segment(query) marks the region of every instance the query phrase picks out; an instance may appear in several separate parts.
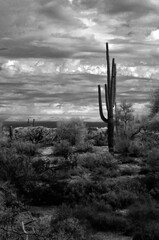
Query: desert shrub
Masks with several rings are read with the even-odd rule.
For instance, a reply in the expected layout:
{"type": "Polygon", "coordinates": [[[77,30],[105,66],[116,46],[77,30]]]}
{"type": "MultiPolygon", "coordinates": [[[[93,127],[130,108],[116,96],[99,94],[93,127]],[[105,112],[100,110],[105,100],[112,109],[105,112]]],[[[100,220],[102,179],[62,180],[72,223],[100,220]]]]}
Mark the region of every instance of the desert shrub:
{"type": "Polygon", "coordinates": [[[25,141],[27,142],[21,141],[14,141],[11,146],[14,148],[15,148],[17,154],[24,154],[30,156],[34,156],[37,150],[37,145],[33,143],[28,141],[29,142],[25,141]]]}
{"type": "Polygon", "coordinates": [[[93,152],[93,146],[91,142],[89,141],[84,142],[86,143],[81,143],[81,144],[76,146],[75,151],[75,152],[82,153],[93,152]]]}
{"type": "MultiPolygon", "coordinates": [[[[85,239],[85,231],[83,227],[81,225],[78,219],[72,215],[72,209],[68,206],[64,204],[60,206],[57,212],[56,216],[53,216],[50,224],[51,232],[55,233],[57,237],[62,237],[61,239],[81,240],[83,240],[85,239]]],[[[57,238],[57,240],[59,239],[60,238],[57,238]]]]}
{"type": "Polygon", "coordinates": [[[9,139],[10,138],[4,137],[0,139],[0,146],[1,150],[3,148],[10,148],[11,147],[11,143],[9,139]]]}
{"type": "Polygon", "coordinates": [[[17,154],[11,149],[6,149],[5,151],[1,151],[0,154],[0,179],[4,181],[8,181],[15,182],[18,177],[21,177],[28,174],[28,171],[30,171],[31,164],[29,159],[27,157],[15,155],[17,154]]]}
{"type": "MultiPolygon", "coordinates": [[[[154,148],[148,152],[148,155],[146,160],[147,166],[147,174],[145,175],[144,182],[146,185],[149,191],[156,190],[154,189],[159,188],[159,150],[156,148],[154,148]]],[[[156,197],[158,195],[157,193],[156,197]]]]}
{"type": "MultiPolygon", "coordinates": [[[[58,191],[51,188],[49,182],[48,184],[48,179],[50,179],[50,181],[53,181],[51,177],[49,178],[45,176],[38,175],[35,171],[33,167],[29,157],[24,155],[17,155],[10,150],[4,153],[0,153],[0,180],[3,181],[8,181],[15,186],[19,195],[20,196],[29,202],[32,202],[37,201],[37,203],[43,202],[47,202],[47,200],[51,201],[53,199],[61,199],[61,195],[60,198],[58,192],[58,191]],[[52,198],[49,196],[53,196],[52,198]]],[[[56,187],[56,181],[54,178],[54,183],[56,187]]]]}
{"type": "Polygon", "coordinates": [[[157,172],[159,172],[159,150],[158,148],[154,148],[152,149],[148,152],[147,163],[150,169],[150,171],[157,172]]]}
{"type": "Polygon", "coordinates": [[[78,155],[77,163],[82,166],[86,168],[87,168],[92,171],[93,170],[99,168],[116,168],[116,162],[112,155],[108,152],[106,153],[90,153],[82,154],[78,155]]]}
{"type": "Polygon", "coordinates": [[[129,143],[131,144],[130,145],[128,149],[129,153],[129,155],[136,157],[142,156],[144,152],[144,150],[145,150],[142,142],[138,141],[133,141],[129,143]]]}
{"type": "Polygon", "coordinates": [[[133,169],[129,167],[126,167],[121,170],[121,174],[122,176],[129,175],[129,176],[134,174],[134,170],[133,169]]]}
{"type": "Polygon", "coordinates": [[[93,143],[93,145],[98,146],[106,146],[107,144],[107,129],[101,128],[92,128],[88,129],[87,139],[93,143]]]}
{"type": "Polygon", "coordinates": [[[115,140],[115,151],[116,151],[125,155],[128,155],[129,151],[130,143],[130,139],[128,137],[124,136],[120,137],[117,137],[115,140]]]}
{"type": "Polygon", "coordinates": [[[129,164],[130,162],[130,164],[134,163],[134,158],[130,156],[122,156],[117,160],[120,161],[121,164],[129,164]]]}
{"type": "Polygon", "coordinates": [[[122,209],[127,207],[134,203],[138,198],[136,194],[131,192],[131,191],[126,190],[122,190],[118,192],[113,191],[109,191],[109,192],[102,195],[103,199],[115,209],[120,209],[118,208],[122,209]]]}
{"type": "Polygon", "coordinates": [[[121,232],[126,232],[126,231],[128,227],[128,222],[125,218],[120,216],[116,216],[115,214],[111,213],[106,213],[102,212],[96,213],[98,212],[92,212],[88,217],[88,219],[92,227],[98,231],[104,231],[121,232]]]}
{"type": "Polygon", "coordinates": [[[117,194],[118,198],[118,207],[121,208],[126,208],[132,204],[135,203],[138,198],[138,196],[134,193],[130,191],[126,190],[121,190],[123,191],[119,191],[117,194]]]}
{"type": "Polygon", "coordinates": [[[132,232],[134,232],[136,236],[138,235],[142,236],[146,236],[142,239],[149,239],[147,240],[154,239],[158,239],[152,237],[156,237],[156,233],[159,236],[158,234],[157,227],[159,227],[158,223],[159,219],[159,209],[153,202],[149,201],[141,201],[132,205],[129,209],[128,214],[128,218],[130,219],[131,223],[132,232]]]}
{"type": "Polygon", "coordinates": [[[5,210],[5,209],[10,207],[12,208],[16,208],[18,209],[21,205],[21,204],[18,200],[17,196],[17,192],[14,186],[10,184],[10,183],[6,181],[7,182],[1,182],[0,185],[0,210],[5,210]]]}
{"type": "Polygon", "coordinates": [[[52,224],[59,221],[62,221],[68,218],[72,218],[73,216],[73,209],[67,204],[62,203],[64,204],[60,205],[58,209],[57,210],[56,216],[54,218],[52,215],[52,222],[51,222],[52,224]]]}
{"type": "Polygon", "coordinates": [[[158,240],[159,238],[159,223],[155,221],[151,221],[151,222],[145,224],[142,228],[135,231],[133,238],[133,240],[143,240],[141,239],[148,240],[158,240]]]}
{"type": "Polygon", "coordinates": [[[70,144],[67,140],[61,140],[60,142],[56,143],[55,142],[54,149],[54,155],[57,156],[62,156],[66,158],[72,153],[72,148],[70,144]]]}
{"type": "Polygon", "coordinates": [[[130,176],[138,174],[140,171],[140,170],[139,166],[135,165],[131,165],[127,164],[123,166],[121,164],[120,168],[120,172],[121,176],[130,176]]]}
{"type": "Polygon", "coordinates": [[[71,145],[77,145],[83,143],[85,140],[87,135],[87,131],[86,127],[84,123],[81,119],[76,118],[72,118],[72,119],[65,121],[61,121],[57,123],[57,128],[56,132],[57,134],[57,138],[60,140],[68,140],[71,145]]]}
{"type": "Polygon", "coordinates": [[[117,162],[110,153],[84,153],[82,154],[76,154],[72,157],[76,159],[76,160],[78,168],[82,168],[83,170],[84,171],[89,173],[90,172],[92,176],[94,181],[97,181],[103,178],[108,177],[116,176],[118,175],[117,166],[117,162]]]}
{"type": "Polygon", "coordinates": [[[142,166],[139,173],[145,175],[147,175],[150,171],[149,167],[145,165],[143,166],[142,166]]]}
{"type": "Polygon", "coordinates": [[[104,200],[105,198],[105,194],[109,192],[118,193],[122,192],[123,191],[127,191],[133,193],[139,198],[147,198],[148,194],[149,195],[146,187],[143,181],[140,180],[142,179],[135,177],[136,178],[132,178],[128,176],[122,176],[124,177],[112,178],[108,178],[104,181],[102,183],[98,183],[98,191],[100,191],[102,195],[101,196],[104,200]]]}
{"type": "Polygon", "coordinates": [[[133,222],[138,224],[141,223],[146,223],[146,221],[153,220],[159,220],[159,209],[155,203],[149,200],[150,201],[146,201],[147,200],[143,201],[139,201],[132,205],[129,209],[129,218],[131,218],[133,222]]]}
{"type": "Polygon", "coordinates": [[[132,140],[127,136],[123,136],[119,137],[119,135],[115,140],[115,150],[118,152],[123,154],[123,155],[136,157],[145,156],[145,155],[147,151],[147,147],[144,142],[141,141],[143,140],[132,140]]]}
{"type": "Polygon", "coordinates": [[[92,206],[96,211],[101,212],[112,212],[112,206],[110,204],[103,200],[98,200],[100,201],[95,200],[92,202],[92,206]]]}
{"type": "Polygon", "coordinates": [[[51,229],[52,234],[53,232],[54,238],[56,240],[63,239],[63,240],[67,239],[74,240],[82,240],[86,239],[85,236],[85,232],[83,226],[81,226],[78,219],[74,218],[68,218],[62,221],[59,221],[55,224],[56,223],[52,224],[51,229]]]}
{"type": "MultiPolygon", "coordinates": [[[[1,212],[0,219],[0,231],[1,239],[15,240],[18,239],[18,235],[19,237],[21,233],[19,225],[18,227],[15,221],[18,214],[18,210],[16,209],[11,208],[7,208],[5,211],[1,212]]],[[[21,239],[23,239],[22,237],[21,239]]]]}
{"type": "Polygon", "coordinates": [[[127,225],[125,219],[116,215],[113,212],[111,206],[108,204],[103,202],[93,201],[93,203],[83,206],[84,205],[79,205],[74,208],[73,213],[74,216],[83,222],[84,222],[92,227],[93,227],[94,230],[101,231],[112,231],[114,232],[119,231],[119,232],[123,231],[126,226],[127,225]],[[124,226],[125,223],[125,227],[124,226]]]}
{"type": "Polygon", "coordinates": [[[48,169],[48,168],[50,164],[47,160],[47,163],[46,161],[41,159],[38,159],[32,163],[32,167],[34,168],[35,172],[39,174],[42,173],[47,169],[48,169]]]}
{"type": "Polygon", "coordinates": [[[90,199],[91,188],[90,183],[86,182],[88,181],[83,180],[83,181],[71,183],[66,186],[64,192],[65,200],[67,203],[74,204],[85,203],[89,201],[90,199]]]}
{"type": "Polygon", "coordinates": [[[159,140],[159,134],[154,132],[148,131],[144,133],[140,136],[140,141],[142,142],[144,146],[145,152],[144,156],[147,156],[149,151],[153,149],[154,148],[158,148],[159,140]]]}
{"type": "Polygon", "coordinates": [[[107,137],[106,133],[105,135],[101,134],[99,134],[94,140],[94,145],[97,146],[107,146],[108,144],[107,137]]]}

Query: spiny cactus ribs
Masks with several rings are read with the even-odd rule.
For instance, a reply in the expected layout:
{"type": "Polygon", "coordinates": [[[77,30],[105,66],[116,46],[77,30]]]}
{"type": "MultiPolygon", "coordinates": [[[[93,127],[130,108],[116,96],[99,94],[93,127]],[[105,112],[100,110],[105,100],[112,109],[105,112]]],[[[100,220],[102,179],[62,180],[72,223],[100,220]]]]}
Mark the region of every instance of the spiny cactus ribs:
{"type": "Polygon", "coordinates": [[[112,60],[112,68],[111,70],[109,55],[109,50],[108,43],[106,43],[106,52],[107,70],[107,84],[104,85],[105,91],[105,100],[107,112],[107,118],[104,116],[102,104],[101,87],[102,86],[98,85],[98,94],[99,110],[100,116],[103,121],[108,124],[108,142],[109,152],[114,152],[114,128],[113,109],[114,105],[115,107],[116,95],[116,65],[114,57],[112,60]]]}

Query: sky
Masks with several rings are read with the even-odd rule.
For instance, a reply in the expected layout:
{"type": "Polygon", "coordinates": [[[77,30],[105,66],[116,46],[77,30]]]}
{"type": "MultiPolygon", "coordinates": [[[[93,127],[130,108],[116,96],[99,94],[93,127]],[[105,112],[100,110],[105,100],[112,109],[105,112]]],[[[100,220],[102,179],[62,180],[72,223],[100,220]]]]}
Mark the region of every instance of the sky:
{"type": "MultiPolygon", "coordinates": [[[[117,103],[126,100],[132,103],[136,114],[142,114],[146,112],[150,97],[152,91],[159,86],[159,0],[60,0],[0,0],[0,117],[5,117],[10,120],[26,120],[29,118],[34,118],[38,120],[55,120],[63,118],[80,117],[89,121],[101,121],[99,116],[97,86],[100,83],[102,87],[106,82],[106,72],[105,43],[109,42],[110,57],[115,59],[117,66],[117,103]]],[[[104,99],[104,87],[103,89],[103,101],[104,99]]]]}

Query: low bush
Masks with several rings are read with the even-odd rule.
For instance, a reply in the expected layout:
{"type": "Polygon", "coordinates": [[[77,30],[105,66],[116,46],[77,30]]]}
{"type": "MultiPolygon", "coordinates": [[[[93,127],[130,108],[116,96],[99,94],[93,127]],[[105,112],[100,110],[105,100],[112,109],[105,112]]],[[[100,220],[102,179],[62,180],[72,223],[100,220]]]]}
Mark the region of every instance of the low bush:
{"type": "Polygon", "coordinates": [[[134,232],[134,238],[132,239],[137,239],[154,240],[156,239],[157,240],[159,236],[159,209],[153,202],[149,201],[150,202],[138,202],[132,205],[129,209],[128,213],[128,218],[129,218],[131,222],[130,227],[131,225],[131,231],[134,232]],[[141,238],[136,238],[139,237],[141,238]]]}
{"type": "Polygon", "coordinates": [[[129,143],[131,144],[130,145],[128,149],[129,155],[133,156],[134,157],[139,157],[143,155],[145,150],[144,148],[144,144],[143,146],[142,142],[137,141],[133,141],[129,143]]]}
{"type": "Polygon", "coordinates": [[[91,198],[91,194],[92,192],[90,183],[86,181],[83,179],[82,178],[80,182],[71,183],[66,186],[65,189],[64,193],[65,199],[66,202],[72,204],[76,204],[85,203],[89,202],[91,198]]]}
{"type": "Polygon", "coordinates": [[[143,182],[147,188],[150,192],[156,188],[159,183],[159,176],[151,172],[147,172],[149,173],[143,178],[143,182]]]}
{"type": "Polygon", "coordinates": [[[119,167],[121,176],[134,176],[132,175],[136,176],[138,176],[136,175],[140,172],[141,168],[136,164],[127,164],[123,165],[120,165],[119,167]]]}
{"type": "Polygon", "coordinates": [[[77,163],[82,166],[89,169],[90,171],[94,170],[98,168],[116,168],[116,162],[112,155],[108,152],[106,153],[89,153],[78,155],[78,158],[77,163]]]}
{"type": "Polygon", "coordinates": [[[150,169],[150,171],[157,172],[159,172],[159,150],[158,148],[155,148],[151,149],[148,153],[147,159],[147,163],[150,169]]]}
{"type": "Polygon", "coordinates": [[[72,209],[68,206],[64,204],[60,206],[57,212],[56,216],[53,216],[50,224],[51,232],[56,234],[57,237],[61,237],[59,238],[56,239],[63,239],[80,240],[84,240],[85,238],[85,230],[77,218],[73,216],[72,211],[72,209]]]}
{"type": "Polygon", "coordinates": [[[138,201],[129,208],[129,217],[132,221],[132,222],[140,225],[144,224],[150,220],[157,221],[159,220],[159,209],[153,202],[149,201],[141,202],[138,201]]]}
{"type": "Polygon", "coordinates": [[[81,206],[83,205],[76,206],[76,207],[73,211],[73,215],[83,222],[86,221],[88,221],[86,223],[92,227],[94,231],[95,230],[99,231],[103,231],[110,232],[108,231],[117,232],[124,232],[127,230],[128,226],[128,222],[125,218],[121,216],[117,216],[112,210],[111,206],[108,204],[107,203],[94,201],[94,202],[86,206],[81,206]]]}
{"type": "Polygon", "coordinates": [[[100,129],[96,128],[95,128],[93,129],[89,129],[88,132],[87,138],[90,142],[91,140],[93,144],[95,146],[106,146],[108,145],[107,140],[107,129],[99,128],[100,129]]]}
{"type": "Polygon", "coordinates": [[[99,183],[98,184],[99,186],[98,189],[99,192],[101,187],[101,191],[102,197],[104,197],[106,193],[110,192],[114,192],[118,194],[119,193],[123,191],[127,191],[136,195],[138,199],[143,198],[147,198],[149,194],[145,184],[144,183],[144,182],[140,180],[142,179],[135,177],[136,178],[132,178],[128,176],[122,176],[124,177],[113,178],[109,178],[105,180],[105,181],[101,183],[103,184],[99,183]]]}
{"type": "Polygon", "coordinates": [[[96,208],[96,211],[101,212],[112,212],[112,210],[113,210],[111,205],[105,201],[103,200],[98,200],[100,201],[95,200],[92,202],[92,206],[95,210],[96,208]]]}
{"type": "Polygon", "coordinates": [[[158,240],[159,238],[159,223],[155,221],[151,221],[151,222],[145,224],[142,228],[135,231],[133,238],[133,240],[141,240],[139,239],[143,240],[141,239],[148,240],[158,240]]]}
{"type": "Polygon", "coordinates": [[[107,213],[101,212],[97,213],[98,212],[94,213],[96,214],[92,213],[88,216],[88,219],[92,227],[98,231],[104,231],[119,232],[123,232],[123,233],[127,231],[128,226],[128,222],[125,218],[120,216],[116,216],[116,215],[112,213],[107,213]]]}
{"type": "MultiPolygon", "coordinates": [[[[154,148],[148,152],[148,155],[146,160],[147,166],[146,165],[147,170],[147,174],[146,174],[144,179],[143,180],[149,191],[151,191],[156,188],[159,188],[159,149],[155,148],[154,148]]],[[[155,195],[158,196],[158,195],[159,194],[155,195]]]]}
{"type": "Polygon", "coordinates": [[[131,191],[126,190],[122,190],[118,192],[110,191],[107,193],[103,195],[104,200],[109,204],[115,209],[122,209],[127,207],[134,203],[138,198],[136,194],[131,192],[131,191]]]}
{"type": "Polygon", "coordinates": [[[75,152],[80,153],[84,153],[93,152],[93,146],[91,142],[89,141],[84,142],[86,143],[81,143],[81,144],[76,146],[75,151],[75,152]]]}
{"type": "Polygon", "coordinates": [[[70,144],[67,140],[61,140],[60,142],[56,143],[55,142],[54,149],[54,155],[57,156],[62,156],[66,158],[72,153],[72,148],[70,144]]]}
{"type": "Polygon", "coordinates": [[[124,136],[120,137],[117,137],[115,140],[115,151],[124,155],[128,155],[129,151],[130,143],[130,139],[128,137],[124,136]]]}
{"type": "Polygon", "coordinates": [[[32,173],[32,169],[30,159],[26,156],[21,156],[17,155],[13,149],[6,149],[5,151],[1,151],[0,154],[0,180],[5,181],[9,181],[12,183],[18,182],[18,178],[19,180],[19,183],[23,183],[20,180],[21,179],[27,178],[28,174],[30,174],[32,173]]]}
{"type": "Polygon", "coordinates": [[[60,221],[56,222],[56,225],[53,221],[52,223],[51,226],[51,231],[54,236],[54,239],[60,240],[68,240],[66,239],[75,240],[82,240],[86,239],[85,236],[85,231],[82,225],[80,225],[79,220],[75,218],[67,218],[67,219],[60,221]]]}
{"type": "Polygon", "coordinates": [[[24,154],[30,156],[34,156],[37,150],[37,146],[38,148],[37,144],[31,143],[33,142],[25,141],[27,142],[19,141],[14,141],[11,146],[13,147],[11,148],[15,148],[17,154],[21,155],[24,154]]]}
{"type": "Polygon", "coordinates": [[[10,138],[4,137],[0,139],[0,146],[1,150],[3,148],[10,148],[11,146],[11,141],[8,139],[10,138]]]}

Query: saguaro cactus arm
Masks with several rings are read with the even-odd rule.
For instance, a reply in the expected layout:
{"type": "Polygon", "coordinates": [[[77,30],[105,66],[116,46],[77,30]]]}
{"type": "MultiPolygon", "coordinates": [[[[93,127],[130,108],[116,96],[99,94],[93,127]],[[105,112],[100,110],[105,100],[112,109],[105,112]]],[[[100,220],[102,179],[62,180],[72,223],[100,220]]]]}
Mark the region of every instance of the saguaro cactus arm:
{"type": "Polygon", "coordinates": [[[100,116],[103,121],[107,123],[108,121],[108,119],[106,119],[103,113],[102,102],[101,92],[101,88],[99,84],[98,86],[98,95],[99,109],[100,116]]]}
{"type": "Polygon", "coordinates": [[[114,60],[112,63],[112,76],[111,83],[112,97],[112,105],[114,108],[116,96],[116,65],[114,60]]]}
{"type": "Polygon", "coordinates": [[[109,102],[108,89],[107,84],[105,84],[105,96],[106,110],[110,109],[109,108],[109,102]]]}
{"type": "Polygon", "coordinates": [[[110,76],[110,67],[109,54],[109,50],[108,43],[106,43],[106,55],[107,69],[107,78],[108,92],[108,96],[110,92],[110,79],[111,81],[110,76]]]}

